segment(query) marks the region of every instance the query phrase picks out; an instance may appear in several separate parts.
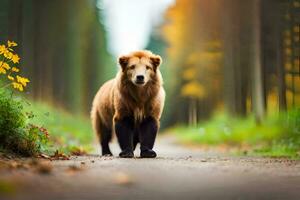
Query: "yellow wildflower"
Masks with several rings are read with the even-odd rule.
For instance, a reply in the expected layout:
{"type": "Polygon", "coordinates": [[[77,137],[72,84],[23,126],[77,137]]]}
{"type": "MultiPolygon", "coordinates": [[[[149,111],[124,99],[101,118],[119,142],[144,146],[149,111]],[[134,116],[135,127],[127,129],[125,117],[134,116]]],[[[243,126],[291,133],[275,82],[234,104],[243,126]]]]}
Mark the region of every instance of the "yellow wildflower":
{"type": "Polygon", "coordinates": [[[5,68],[3,69],[9,70],[10,68],[9,64],[5,62],[0,61],[0,67],[5,68]]]}
{"type": "Polygon", "coordinates": [[[17,82],[21,83],[24,87],[28,84],[27,83],[31,82],[29,81],[30,80],[24,77],[21,77],[17,75],[16,78],[17,78],[17,82]]]}
{"type": "Polygon", "coordinates": [[[7,50],[5,46],[6,45],[0,45],[0,55],[4,54],[7,50]]]}
{"type": "Polygon", "coordinates": [[[12,83],[12,84],[14,88],[20,90],[18,91],[23,91],[24,89],[22,84],[15,82],[12,83]]]}
{"type": "Polygon", "coordinates": [[[9,39],[7,43],[8,47],[13,47],[17,46],[17,43],[13,41],[9,41],[9,39]]]}
{"type": "Polygon", "coordinates": [[[8,74],[7,78],[12,81],[14,81],[14,77],[13,77],[9,75],[8,74]]]}
{"type": "Polygon", "coordinates": [[[20,57],[16,54],[14,54],[11,59],[13,62],[14,63],[19,63],[20,57]]]}
{"type": "Polygon", "coordinates": [[[6,49],[6,51],[4,53],[4,57],[8,59],[12,59],[13,55],[13,53],[12,53],[6,49]]]}
{"type": "Polygon", "coordinates": [[[14,72],[16,73],[20,71],[20,69],[15,66],[16,67],[11,67],[9,64],[10,61],[14,63],[15,64],[20,62],[20,58],[18,54],[15,54],[13,53],[14,51],[13,47],[17,46],[17,43],[13,41],[9,41],[8,39],[7,44],[8,45],[0,45],[0,55],[3,55],[4,59],[5,60],[0,61],[0,74],[7,74],[7,72],[11,72],[7,75],[7,79],[11,81],[11,84],[13,88],[19,90],[19,91],[23,91],[24,89],[30,81],[30,80],[24,77],[17,75],[16,77],[13,75],[10,74],[14,72]]]}
{"type": "Polygon", "coordinates": [[[18,68],[14,67],[12,69],[13,72],[19,72],[20,70],[18,68]]]}
{"type": "Polygon", "coordinates": [[[0,74],[6,74],[6,70],[4,68],[0,67],[0,74]]]}

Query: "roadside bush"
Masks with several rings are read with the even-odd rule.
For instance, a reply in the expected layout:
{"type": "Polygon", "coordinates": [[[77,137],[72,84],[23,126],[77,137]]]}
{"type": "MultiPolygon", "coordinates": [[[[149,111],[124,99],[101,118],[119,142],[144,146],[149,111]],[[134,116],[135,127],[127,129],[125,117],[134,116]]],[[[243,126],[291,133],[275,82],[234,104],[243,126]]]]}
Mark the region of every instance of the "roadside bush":
{"type": "Polygon", "coordinates": [[[32,117],[27,115],[23,109],[23,103],[22,99],[13,96],[12,91],[5,89],[10,86],[13,89],[22,92],[30,81],[29,79],[20,75],[20,70],[17,66],[20,60],[19,54],[15,53],[15,48],[19,45],[13,41],[8,41],[4,44],[0,44],[0,73],[1,77],[0,94],[0,146],[1,150],[8,151],[23,155],[29,156],[34,155],[41,151],[43,145],[47,143],[47,139],[48,135],[47,130],[28,123],[27,119],[32,117]]]}
{"type": "Polygon", "coordinates": [[[21,100],[16,98],[13,98],[11,93],[7,91],[0,90],[0,146],[3,150],[15,153],[26,156],[31,156],[36,154],[40,152],[43,147],[47,142],[47,131],[44,129],[31,124],[27,124],[28,116],[24,112],[23,108],[23,104],[21,100]]]}

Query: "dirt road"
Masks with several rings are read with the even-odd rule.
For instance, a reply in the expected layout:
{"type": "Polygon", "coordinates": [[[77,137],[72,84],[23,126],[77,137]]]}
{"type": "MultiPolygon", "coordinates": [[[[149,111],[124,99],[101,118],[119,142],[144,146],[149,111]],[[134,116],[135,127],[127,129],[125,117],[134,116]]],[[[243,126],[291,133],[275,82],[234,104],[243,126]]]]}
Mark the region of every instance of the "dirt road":
{"type": "MultiPolygon", "coordinates": [[[[0,180],[11,182],[15,188],[14,192],[0,194],[0,199],[55,199],[59,200],[66,199],[74,200],[79,199],[130,199],[134,200],[145,199],[273,199],[300,199],[300,161],[293,161],[287,160],[228,156],[197,150],[193,150],[173,144],[172,139],[160,138],[156,146],[159,157],[154,159],[127,159],[102,157],[95,155],[74,158],[66,161],[52,161],[53,168],[49,174],[44,174],[22,169],[4,173],[0,173],[0,180]]],[[[114,145],[113,151],[117,156],[118,147],[114,145]]]]}

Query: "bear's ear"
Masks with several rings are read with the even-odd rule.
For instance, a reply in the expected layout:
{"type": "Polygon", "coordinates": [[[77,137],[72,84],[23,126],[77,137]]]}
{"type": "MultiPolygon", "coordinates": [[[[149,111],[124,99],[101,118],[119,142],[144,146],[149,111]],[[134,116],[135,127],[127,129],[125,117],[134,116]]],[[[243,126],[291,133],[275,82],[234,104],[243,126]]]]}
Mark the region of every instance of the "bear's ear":
{"type": "Polygon", "coordinates": [[[123,72],[125,70],[127,66],[129,61],[129,57],[127,56],[122,56],[120,57],[119,58],[119,63],[122,69],[123,72]]]}
{"type": "Polygon", "coordinates": [[[154,55],[150,57],[150,59],[155,71],[156,71],[156,70],[160,65],[162,62],[162,60],[160,56],[158,55],[154,55]]]}

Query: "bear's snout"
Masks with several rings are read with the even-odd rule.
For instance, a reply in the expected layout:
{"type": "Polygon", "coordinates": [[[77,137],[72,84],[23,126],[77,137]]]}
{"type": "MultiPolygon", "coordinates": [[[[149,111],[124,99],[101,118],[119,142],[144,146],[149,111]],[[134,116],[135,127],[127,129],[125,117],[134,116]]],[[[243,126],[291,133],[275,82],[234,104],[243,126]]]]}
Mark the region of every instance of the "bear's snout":
{"type": "Polygon", "coordinates": [[[138,84],[144,84],[144,78],[145,80],[144,75],[137,75],[136,77],[136,81],[134,81],[138,84]]]}

